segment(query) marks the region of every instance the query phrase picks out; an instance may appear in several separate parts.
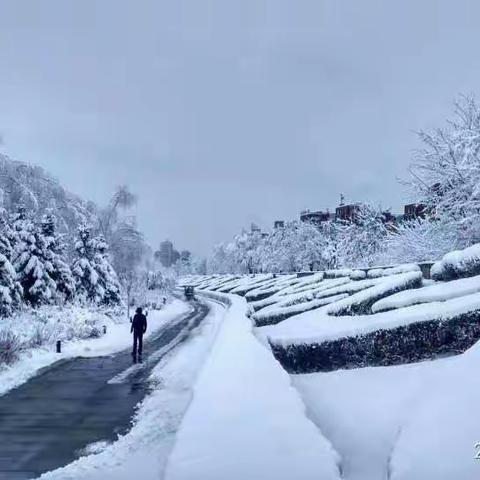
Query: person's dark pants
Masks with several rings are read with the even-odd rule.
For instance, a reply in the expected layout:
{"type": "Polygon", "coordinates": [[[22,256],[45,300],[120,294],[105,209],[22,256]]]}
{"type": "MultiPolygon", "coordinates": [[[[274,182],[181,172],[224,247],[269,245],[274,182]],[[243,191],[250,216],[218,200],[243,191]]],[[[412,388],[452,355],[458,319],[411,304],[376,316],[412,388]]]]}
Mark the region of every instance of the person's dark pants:
{"type": "Polygon", "coordinates": [[[142,357],[143,341],[143,332],[138,332],[134,331],[133,334],[133,348],[132,355],[135,356],[137,355],[137,345],[138,347],[138,355],[142,357]]]}

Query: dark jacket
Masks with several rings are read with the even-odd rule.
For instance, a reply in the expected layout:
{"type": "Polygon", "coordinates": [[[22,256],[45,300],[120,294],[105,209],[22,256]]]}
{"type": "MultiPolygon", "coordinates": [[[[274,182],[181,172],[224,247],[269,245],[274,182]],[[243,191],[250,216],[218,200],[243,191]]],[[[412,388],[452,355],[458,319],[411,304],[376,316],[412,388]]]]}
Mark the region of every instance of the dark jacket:
{"type": "Polygon", "coordinates": [[[142,334],[146,332],[147,328],[147,320],[146,316],[142,313],[136,313],[132,321],[131,328],[131,332],[139,333],[142,334]]]}

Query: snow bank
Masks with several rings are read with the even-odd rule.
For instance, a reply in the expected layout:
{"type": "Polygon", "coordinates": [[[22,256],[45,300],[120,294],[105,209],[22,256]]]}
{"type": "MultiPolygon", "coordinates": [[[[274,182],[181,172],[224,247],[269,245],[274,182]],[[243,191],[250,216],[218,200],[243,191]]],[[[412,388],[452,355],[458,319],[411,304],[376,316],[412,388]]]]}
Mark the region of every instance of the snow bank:
{"type": "MultiPolygon", "coordinates": [[[[112,318],[95,311],[90,311],[73,307],[62,310],[52,307],[47,307],[39,318],[48,320],[47,327],[51,323],[56,326],[60,319],[63,326],[58,326],[52,331],[49,326],[47,331],[52,332],[50,342],[42,346],[22,351],[17,362],[9,366],[5,365],[0,367],[0,395],[23,383],[33,376],[41,369],[59,360],[79,356],[99,356],[111,354],[131,346],[130,324],[125,317],[117,318],[112,318]],[[97,338],[78,339],[71,336],[71,322],[83,324],[90,319],[95,319],[95,325],[100,330],[104,324],[107,328],[107,333],[97,338]],[[62,346],[62,354],[55,353],[55,343],[58,338],[63,339],[62,346]],[[67,333],[62,337],[56,336],[62,332],[67,333]],[[56,312],[54,316],[52,312],[56,312]]],[[[160,311],[151,311],[148,317],[148,324],[147,337],[189,309],[188,304],[175,300],[160,311]]],[[[37,329],[30,316],[19,316],[17,325],[6,327],[6,320],[2,321],[0,328],[13,328],[15,332],[23,331],[27,338],[32,338],[31,333],[37,329]]]]}
{"type": "Polygon", "coordinates": [[[340,479],[337,463],[338,459],[330,445],[305,415],[304,407],[296,391],[291,387],[289,377],[274,360],[270,353],[252,336],[250,321],[245,317],[246,305],[244,300],[230,295],[232,305],[222,326],[216,342],[195,387],[193,401],[182,423],[175,447],[169,460],[166,475],[166,480],[190,480],[194,479],[223,480],[265,479],[286,480],[340,479]]]}

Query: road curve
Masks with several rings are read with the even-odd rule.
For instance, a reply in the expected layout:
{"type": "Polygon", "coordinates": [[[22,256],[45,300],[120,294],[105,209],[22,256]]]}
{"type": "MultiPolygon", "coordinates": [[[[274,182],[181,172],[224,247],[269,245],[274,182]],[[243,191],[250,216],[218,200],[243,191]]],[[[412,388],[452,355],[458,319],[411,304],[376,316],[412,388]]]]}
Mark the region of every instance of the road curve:
{"type": "Polygon", "coordinates": [[[129,429],[136,406],[149,391],[148,378],[151,371],[161,358],[180,342],[188,338],[190,331],[200,324],[209,312],[208,304],[192,301],[193,310],[168,326],[161,329],[146,341],[144,347],[144,364],[133,366],[129,349],[108,357],[76,358],[58,362],[19,387],[0,397],[0,480],[33,479],[45,472],[64,466],[78,458],[87,445],[100,441],[114,441],[118,434],[126,433],[129,429]],[[120,380],[111,382],[112,378],[120,380]]]}

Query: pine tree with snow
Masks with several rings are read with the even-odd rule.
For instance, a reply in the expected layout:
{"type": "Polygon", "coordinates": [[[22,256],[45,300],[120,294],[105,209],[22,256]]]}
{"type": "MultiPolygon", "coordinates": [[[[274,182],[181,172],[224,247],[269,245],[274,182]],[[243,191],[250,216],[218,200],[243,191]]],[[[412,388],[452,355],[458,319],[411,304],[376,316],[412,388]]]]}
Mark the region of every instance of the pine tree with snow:
{"type": "Polygon", "coordinates": [[[103,289],[104,293],[102,303],[106,305],[115,305],[121,303],[121,290],[119,281],[117,275],[110,262],[108,246],[103,236],[99,236],[93,240],[95,253],[94,260],[94,268],[96,269],[98,276],[98,282],[103,289]]]}
{"type": "Polygon", "coordinates": [[[23,291],[21,285],[16,279],[16,273],[12,265],[6,256],[0,253],[0,317],[10,316],[13,312],[13,311],[21,305],[23,291]]]}
{"type": "Polygon", "coordinates": [[[24,300],[29,304],[33,306],[38,306],[44,304],[52,303],[55,297],[56,289],[56,284],[52,277],[54,268],[48,253],[48,242],[41,229],[33,224],[23,211],[18,213],[14,225],[15,244],[13,256],[13,265],[17,274],[17,278],[23,289],[24,300]]]}
{"type": "Polygon", "coordinates": [[[10,241],[10,245],[14,251],[17,245],[26,240],[29,234],[33,227],[31,220],[28,215],[25,206],[21,205],[17,207],[17,211],[13,214],[12,214],[9,222],[10,228],[8,231],[8,237],[10,241]]]}
{"type": "Polygon", "coordinates": [[[9,261],[12,257],[13,251],[12,244],[13,232],[10,226],[8,215],[5,209],[0,208],[0,254],[4,255],[9,261]]]}
{"type": "Polygon", "coordinates": [[[87,225],[80,225],[78,232],[79,238],[75,246],[76,256],[72,267],[72,271],[75,281],[77,293],[82,300],[94,303],[107,305],[120,303],[120,288],[118,279],[110,263],[108,256],[108,247],[103,237],[92,238],[91,231],[91,227],[87,225]]]}
{"type": "Polygon", "coordinates": [[[64,299],[68,301],[73,299],[75,294],[75,281],[69,266],[64,259],[65,253],[65,249],[60,236],[56,232],[56,217],[50,212],[43,216],[41,224],[41,232],[43,236],[45,244],[44,253],[45,259],[49,261],[53,268],[50,275],[55,283],[58,294],[62,295],[64,299]]]}
{"type": "Polygon", "coordinates": [[[13,251],[11,244],[12,231],[9,225],[7,213],[4,209],[0,209],[0,316],[4,317],[11,315],[16,308],[20,306],[22,298],[22,289],[16,278],[16,273],[10,261],[12,257],[13,251]]]}

